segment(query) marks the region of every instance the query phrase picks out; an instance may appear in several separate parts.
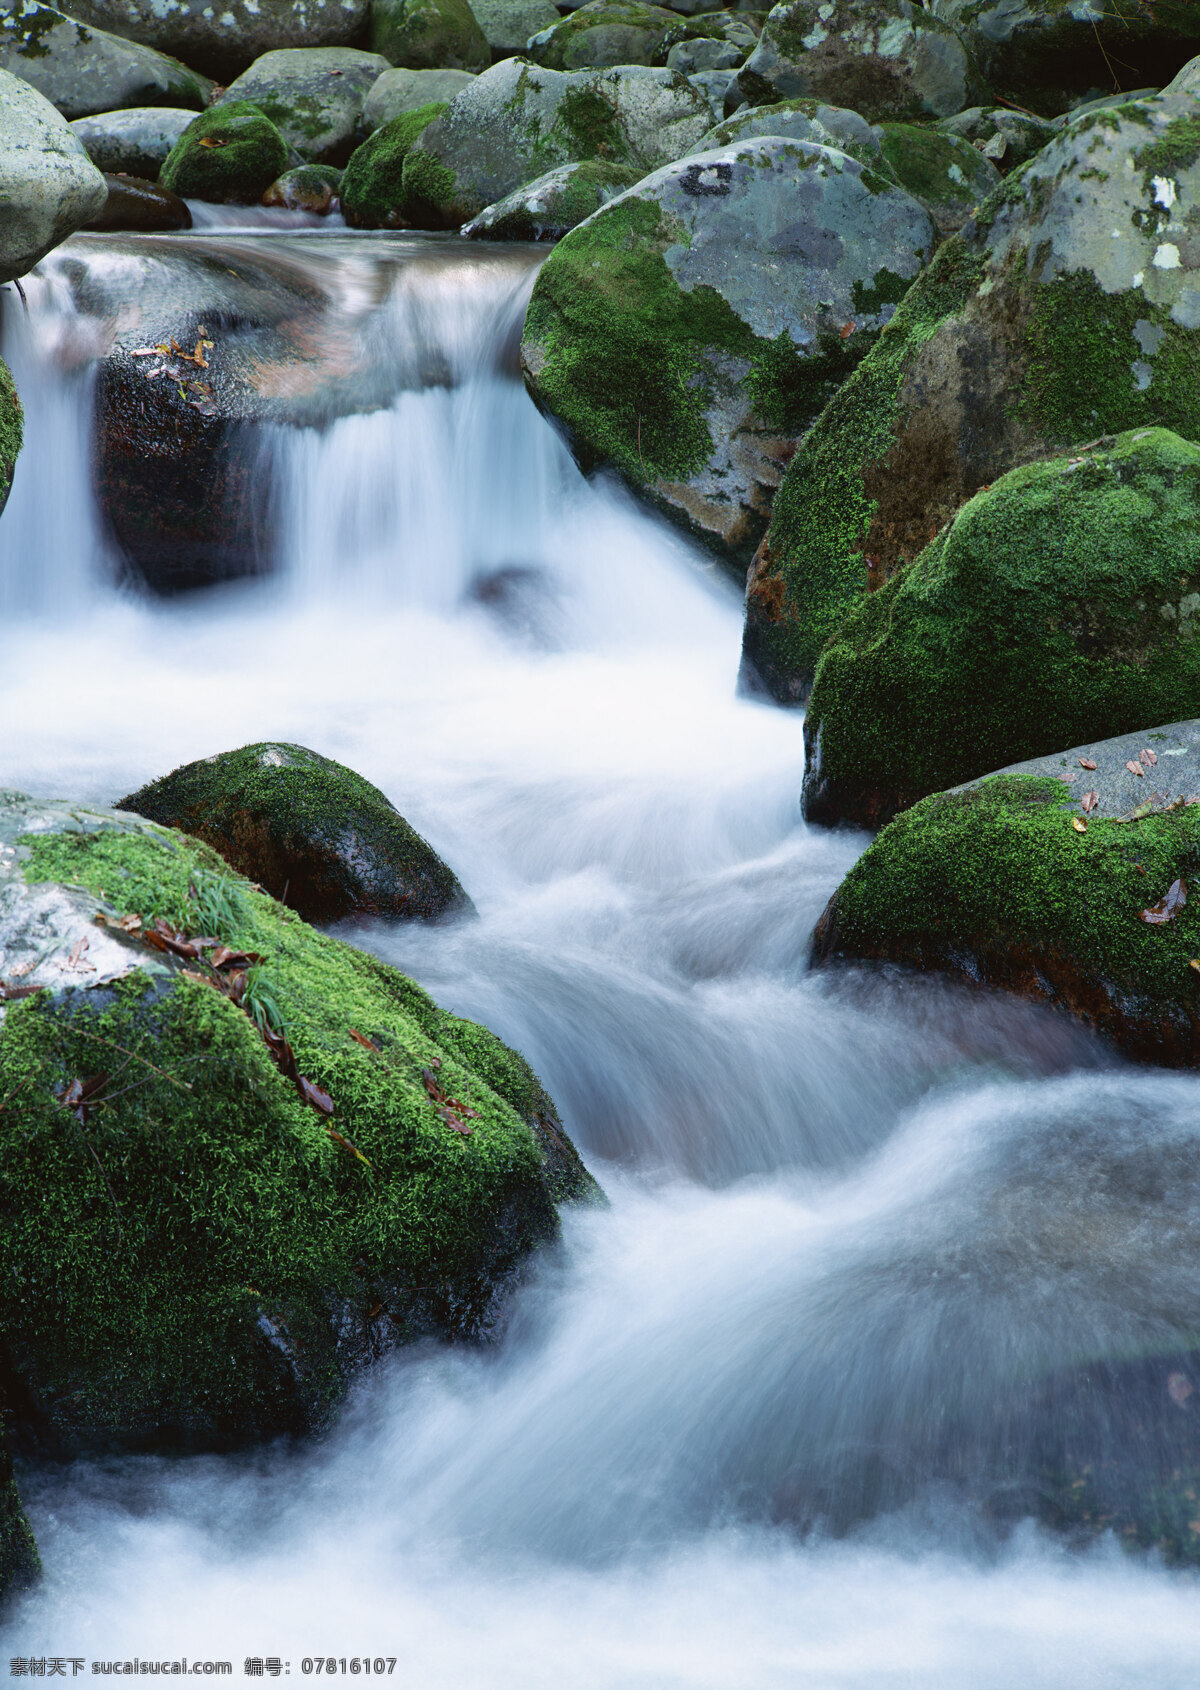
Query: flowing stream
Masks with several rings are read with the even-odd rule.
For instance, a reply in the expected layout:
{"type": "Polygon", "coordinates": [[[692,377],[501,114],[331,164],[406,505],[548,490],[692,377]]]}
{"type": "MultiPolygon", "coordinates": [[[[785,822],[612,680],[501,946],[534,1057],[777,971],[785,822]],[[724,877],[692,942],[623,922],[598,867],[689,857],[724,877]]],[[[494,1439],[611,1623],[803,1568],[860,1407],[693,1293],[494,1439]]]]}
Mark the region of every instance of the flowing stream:
{"type": "Polygon", "coordinates": [[[0,531],[0,782],[42,794],[108,801],[182,762],[257,739],[292,739],[345,762],[378,784],[453,866],[479,908],[472,922],[342,929],[526,1052],[612,1203],[565,1219],[563,1245],[535,1265],[496,1344],[482,1353],[419,1346],[377,1367],[318,1446],[176,1461],[143,1458],[24,1469],[21,1483],[48,1575],[5,1621],[0,1654],[217,1658],[256,1656],[397,1656],[396,1681],[427,1690],[712,1690],[1193,1686],[1200,1649],[1197,1578],[1103,1537],[1083,1544],[1035,1525],[1029,1495],[1005,1488],[1005,1404],[1061,1367],[1186,1345],[1200,1309],[1200,1079],[1133,1068],[1048,1011],[891,972],[808,973],[811,926],[866,839],[803,826],[801,716],[738,697],[739,595],[702,557],[602,481],[587,484],[515,379],[511,354],[533,273],[528,251],[486,255],[458,241],[393,243],[278,231],[248,236],[345,285],[385,254],[405,272],[384,302],[376,354],[396,376],[390,404],[309,428],[269,426],[261,446],[276,487],[273,574],[203,594],[155,601],[122,586],[90,491],[88,418],[96,328],[73,304],[71,268],[112,262],[112,246],[75,239],[28,284],[30,316],[7,308],[5,348],[28,410],[27,443],[0,531]]]}

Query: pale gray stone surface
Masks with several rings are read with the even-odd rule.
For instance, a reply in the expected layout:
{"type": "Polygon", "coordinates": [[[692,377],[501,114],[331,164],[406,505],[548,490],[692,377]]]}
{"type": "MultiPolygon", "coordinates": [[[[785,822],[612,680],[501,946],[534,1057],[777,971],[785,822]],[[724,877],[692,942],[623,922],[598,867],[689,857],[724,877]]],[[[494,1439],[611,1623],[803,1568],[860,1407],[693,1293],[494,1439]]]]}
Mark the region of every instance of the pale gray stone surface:
{"type": "Polygon", "coordinates": [[[122,172],[154,181],[172,147],[196,116],[194,110],[156,106],[130,108],[97,114],[73,121],[70,126],[99,170],[112,173],[122,172]]]}
{"type": "Polygon", "coordinates": [[[1082,744],[1063,751],[1008,766],[951,790],[968,790],[996,773],[1032,775],[1060,779],[1068,786],[1082,813],[1098,819],[1129,816],[1143,805],[1158,811],[1178,802],[1200,803],[1200,719],[1192,719],[1147,729],[1101,741],[1082,744]],[[1085,812],[1081,801],[1086,793],[1095,793],[1096,803],[1085,812]],[[1143,769],[1141,776],[1129,769],[1131,761],[1143,769]],[[1097,765],[1092,770],[1083,766],[1084,759],[1097,765]]]}
{"type": "Polygon", "coordinates": [[[39,92],[22,80],[0,70],[0,282],[8,282],[25,274],[43,255],[102,211],[109,194],[102,173],[95,167],[67,122],[39,92]]]}
{"type": "Polygon", "coordinates": [[[212,83],[163,54],[88,25],[67,14],[33,0],[17,0],[0,14],[0,66],[38,89],[69,120],[119,108],[158,104],[203,109],[212,83]]]}
{"type": "Polygon", "coordinates": [[[494,54],[505,55],[523,53],[531,36],[554,26],[559,22],[559,13],[552,0],[471,0],[472,9],[494,54]]]}
{"type": "Polygon", "coordinates": [[[449,102],[476,79],[473,73],[455,70],[416,70],[405,68],[391,68],[380,74],[365,98],[363,113],[364,126],[369,135],[396,116],[431,103],[449,102]]]}
{"type": "Polygon", "coordinates": [[[366,20],[369,0],[220,0],[219,5],[210,0],[75,0],[75,13],[81,19],[176,56],[212,74],[228,79],[270,49],[349,44],[356,38],[366,20]]]}
{"type": "Polygon", "coordinates": [[[344,163],[355,145],[366,137],[364,110],[366,97],[380,77],[391,67],[381,55],[345,47],[279,49],[264,54],[231,83],[215,104],[247,99],[260,107],[304,161],[312,163],[344,163]]]}

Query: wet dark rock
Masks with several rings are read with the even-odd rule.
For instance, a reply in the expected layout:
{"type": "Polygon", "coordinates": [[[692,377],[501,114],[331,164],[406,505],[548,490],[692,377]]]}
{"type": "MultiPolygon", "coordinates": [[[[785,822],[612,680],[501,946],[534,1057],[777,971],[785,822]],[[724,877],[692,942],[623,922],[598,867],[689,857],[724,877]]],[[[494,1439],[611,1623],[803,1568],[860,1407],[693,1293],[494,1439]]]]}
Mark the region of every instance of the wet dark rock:
{"type": "Polygon", "coordinates": [[[348,768],[299,746],[260,743],[189,764],[121,799],[116,806],[204,840],[237,870],[311,921],[334,922],[351,917],[432,918],[472,908],[455,875],[378,790],[348,768]]]}
{"type": "Polygon", "coordinates": [[[192,225],[192,216],[186,204],[180,197],[158,183],[123,174],[105,174],[108,197],[104,209],[85,226],[92,231],[126,230],[144,232],[165,232],[189,229],[192,225]]]}
{"type": "Polygon", "coordinates": [[[303,211],[318,215],[327,215],[338,208],[343,172],[332,167],[308,165],[288,171],[266,190],[261,202],[264,206],[303,211]]]}

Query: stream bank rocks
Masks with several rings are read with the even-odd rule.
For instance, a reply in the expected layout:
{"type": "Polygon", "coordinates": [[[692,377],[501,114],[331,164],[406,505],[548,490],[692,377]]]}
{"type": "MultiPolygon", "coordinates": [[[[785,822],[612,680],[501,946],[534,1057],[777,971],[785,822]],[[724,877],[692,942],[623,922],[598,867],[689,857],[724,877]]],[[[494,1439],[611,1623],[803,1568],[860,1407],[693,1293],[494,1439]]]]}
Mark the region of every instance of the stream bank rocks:
{"type": "Polygon", "coordinates": [[[968,502],[909,567],[863,599],[843,620],[820,657],[806,719],[805,813],[809,820],[877,826],[922,797],[985,772],[1080,740],[1103,738],[1200,710],[1200,447],[1164,429],[1143,429],[1012,470],[968,502]]]}
{"type": "Polygon", "coordinates": [[[530,56],[549,69],[565,71],[622,65],[651,64],[666,38],[679,22],[675,12],[637,0],[590,0],[532,39],[529,44],[530,56]]]}
{"type": "Polygon", "coordinates": [[[289,165],[289,149],[281,133],[260,108],[247,100],[214,106],[199,116],[177,140],[160,172],[161,185],[182,196],[220,203],[254,204],[289,165]]]}
{"type": "Polygon", "coordinates": [[[583,468],[610,465],[637,491],[732,562],[745,564],[763,532],[771,495],[797,437],[863,355],[933,248],[936,236],[929,214],[912,198],[843,153],[808,142],[765,137],[681,160],[653,174],[563,238],[539,273],[526,318],[521,360],[533,399],[561,426],[583,468]]]}
{"type": "Polygon", "coordinates": [[[70,127],[97,168],[105,173],[123,173],[155,181],[173,146],[196,117],[195,110],[166,107],[135,107],[128,109],[101,113],[72,122],[70,127]]]}
{"type": "Polygon", "coordinates": [[[805,698],[822,646],[861,597],[911,561],[964,502],[1016,464],[1134,427],[1162,425],[1192,439],[1200,437],[1200,394],[1194,377],[1200,348],[1200,255],[1192,230],[1200,199],[1200,129],[1191,97],[1167,96],[1081,116],[999,187],[961,232],[947,241],[898,308],[883,337],[833,400],[797,451],[775,501],[770,528],[749,585],[744,649],[748,669],[781,702],[805,698]]]}
{"type": "Polygon", "coordinates": [[[174,59],[111,33],[82,24],[77,18],[31,0],[17,0],[0,15],[0,67],[37,87],[68,120],[121,108],[154,105],[200,109],[205,105],[213,84],[174,59]]]}
{"type": "Polygon", "coordinates": [[[286,142],[307,163],[343,165],[356,145],[365,139],[364,104],[368,93],[390,66],[381,55],[341,47],[275,50],[260,57],[213,101],[217,107],[240,101],[253,103],[276,127],[286,142]]]}
{"type": "Polygon", "coordinates": [[[5,186],[0,202],[0,285],[24,276],[46,253],[101,211],[107,200],[107,185],[64,118],[43,95],[19,78],[0,69],[0,178],[5,186]]]}
{"type": "Polygon", "coordinates": [[[351,770],[300,745],[256,744],[187,764],[118,801],[117,807],[198,838],[218,852],[236,870],[309,921],[328,923],[350,918],[427,919],[470,911],[473,907],[454,874],[378,789],[351,770]]]}
{"type": "Polygon", "coordinates": [[[556,241],[601,207],[641,180],[641,171],[596,160],[561,166],[488,207],[463,227],[462,233],[466,238],[511,241],[556,241]]]}
{"type": "Polygon", "coordinates": [[[597,1197],[532,1070],[486,1029],[447,1014],[399,971],[316,930],[237,875],[205,845],[131,815],[7,794],[0,796],[0,939],[5,985],[0,1012],[0,1098],[20,1097],[20,1134],[11,1134],[0,1175],[0,1327],[8,1395],[22,1443],[60,1456],[88,1451],[226,1448],[325,1426],[357,1371],[383,1352],[422,1334],[469,1340],[489,1330],[500,1296],[531,1252],[557,1234],[556,1203],[597,1197]]]}
{"type": "Polygon", "coordinates": [[[364,102],[363,121],[369,136],[396,116],[433,104],[446,105],[474,79],[473,73],[448,70],[414,70],[399,68],[385,71],[373,84],[364,102]]]}
{"type": "Polygon", "coordinates": [[[844,880],[819,921],[812,944],[815,961],[876,960],[947,972],[974,984],[997,987],[1059,1006],[1099,1030],[1133,1059],[1188,1067],[1200,1063],[1200,980],[1191,960],[1200,954],[1200,885],[1192,886],[1200,860],[1200,721],[1194,719],[1060,752],[925,799],[899,815],[883,830],[844,880]],[[1175,882],[1183,882],[1185,901],[1170,897],[1175,882]]]}
{"type": "Polygon", "coordinates": [[[346,168],[341,185],[341,202],[345,219],[352,228],[394,228],[407,226],[411,200],[404,184],[404,168],[409,152],[426,128],[445,112],[446,103],[435,102],[416,109],[404,111],[378,129],[353,154],[346,168]]]}
{"type": "Polygon", "coordinates": [[[268,50],[350,45],[357,40],[366,22],[369,0],[224,0],[217,6],[206,0],[109,0],[72,0],[72,12],[82,20],[176,56],[226,83],[268,50]]]}
{"type": "Polygon", "coordinates": [[[467,0],[372,0],[370,11],[370,46],[394,66],[418,69],[446,69],[473,72],[483,71],[491,62],[490,46],[467,0]]]}

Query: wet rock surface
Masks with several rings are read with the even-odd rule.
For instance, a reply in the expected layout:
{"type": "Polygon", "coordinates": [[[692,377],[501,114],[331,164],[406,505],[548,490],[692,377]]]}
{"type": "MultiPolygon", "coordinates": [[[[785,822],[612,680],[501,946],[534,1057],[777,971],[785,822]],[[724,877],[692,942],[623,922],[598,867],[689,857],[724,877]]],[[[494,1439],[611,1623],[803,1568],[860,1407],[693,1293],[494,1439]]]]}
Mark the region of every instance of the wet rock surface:
{"type": "Polygon", "coordinates": [[[0,69],[0,177],[5,185],[0,205],[0,285],[25,275],[41,258],[102,209],[107,199],[107,185],[64,119],[44,96],[24,81],[0,69]]]}
{"type": "Polygon", "coordinates": [[[98,169],[107,174],[124,173],[152,181],[156,180],[174,144],[195,118],[195,110],[154,106],[100,113],[72,122],[71,128],[98,169]]]}
{"type": "Polygon", "coordinates": [[[104,209],[87,224],[88,230],[101,232],[122,230],[142,232],[161,232],[185,230],[192,226],[191,212],[183,200],[157,183],[128,175],[105,174],[108,196],[104,209]]]}

